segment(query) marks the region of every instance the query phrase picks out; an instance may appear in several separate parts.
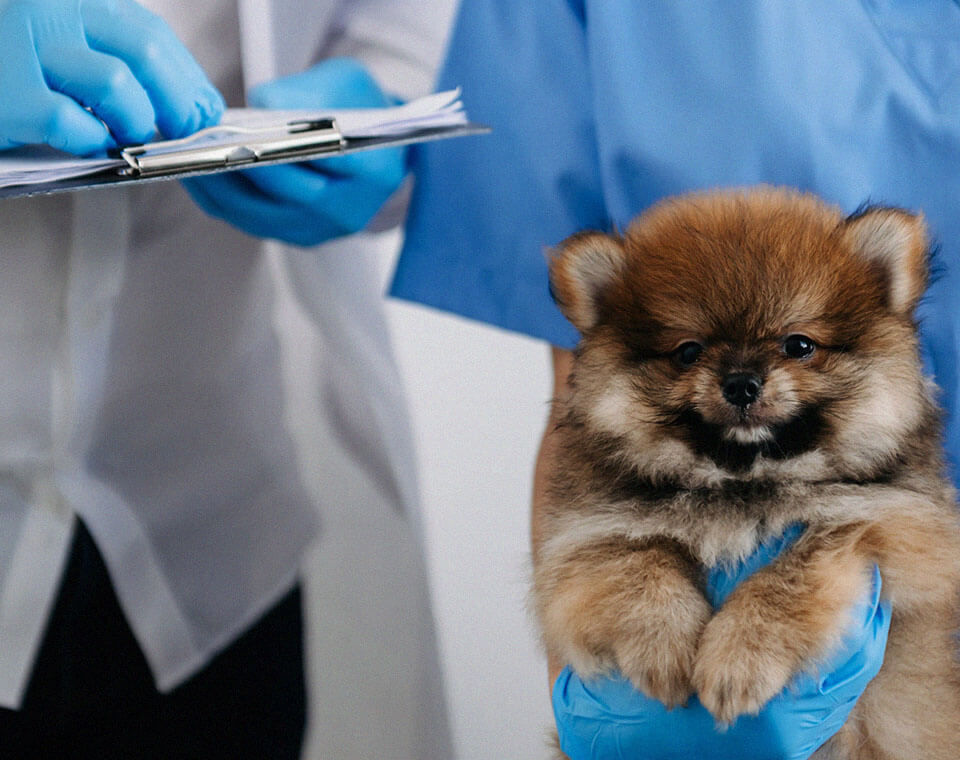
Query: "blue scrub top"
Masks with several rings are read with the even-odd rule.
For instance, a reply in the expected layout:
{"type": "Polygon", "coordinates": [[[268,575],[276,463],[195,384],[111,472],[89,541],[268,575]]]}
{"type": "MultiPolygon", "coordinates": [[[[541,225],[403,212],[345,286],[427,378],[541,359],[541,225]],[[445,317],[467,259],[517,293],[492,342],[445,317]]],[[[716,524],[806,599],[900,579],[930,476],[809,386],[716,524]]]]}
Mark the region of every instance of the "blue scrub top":
{"type": "Polygon", "coordinates": [[[464,0],[440,87],[462,86],[471,119],[493,126],[493,135],[430,144],[416,152],[417,179],[406,241],[393,286],[393,294],[572,348],[578,335],[551,302],[544,251],[578,229],[621,229],[638,213],[661,197],[696,189],[769,183],[809,190],[851,212],[867,201],[922,210],[939,248],[938,275],[919,310],[926,363],[942,389],[947,414],[947,450],[953,464],[960,460],[960,426],[957,422],[960,244],[960,5],[949,0],[701,0],[695,3],[612,0],[464,0]]]}

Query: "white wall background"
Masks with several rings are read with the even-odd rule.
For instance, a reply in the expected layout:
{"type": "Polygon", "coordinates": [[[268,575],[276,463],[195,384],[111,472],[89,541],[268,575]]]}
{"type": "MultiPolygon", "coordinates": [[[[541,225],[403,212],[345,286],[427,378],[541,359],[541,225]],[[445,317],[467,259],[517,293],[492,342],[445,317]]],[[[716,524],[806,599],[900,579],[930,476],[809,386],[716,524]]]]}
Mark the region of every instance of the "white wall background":
{"type": "Polygon", "coordinates": [[[393,302],[388,307],[400,366],[406,383],[418,449],[429,569],[455,747],[459,760],[547,757],[546,732],[552,722],[546,673],[527,610],[529,497],[533,464],[551,394],[547,345],[408,304],[393,302]]]}
{"type": "Polygon", "coordinates": [[[534,461],[552,390],[548,347],[544,343],[405,302],[389,300],[387,307],[397,357],[407,390],[418,455],[428,565],[457,760],[532,759],[548,757],[546,737],[552,722],[545,665],[526,606],[529,571],[529,499],[534,461]]]}

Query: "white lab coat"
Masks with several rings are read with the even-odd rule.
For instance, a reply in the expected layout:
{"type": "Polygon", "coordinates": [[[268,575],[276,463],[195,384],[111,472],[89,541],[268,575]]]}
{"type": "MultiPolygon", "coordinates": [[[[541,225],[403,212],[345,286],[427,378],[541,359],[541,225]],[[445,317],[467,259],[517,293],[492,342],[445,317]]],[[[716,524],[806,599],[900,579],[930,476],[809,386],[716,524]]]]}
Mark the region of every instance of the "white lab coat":
{"type": "MultiPolygon", "coordinates": [[[[329,514],[330,532],[317,549],[326,584],[339,567],[324,560],[324,542],[334,540],[333,555],[362,559],[364,539],[371,539],[374,567],[395,575],[385,584],[402,596],[383,610],[368,606],[344,662],[361,661],[356,644],[395,628],[398,640],[379,652],[394,657],[361,674],[360,693],[377,694],[376,671],[405,673],[407,706],[374,707],[374,718],[392,721],[400,714],[432,730],[414,729],[397,757],[444,751],[446,737],[422,559],[419,554],[414,467],[400,384],[387,337],[376,257],[390,254],[382,237],[369,234],[304,251],[255,240],[196,211],[178,186],[166,185],[10,201],[0,204],[0,705],[15,707],[23,695],[68,549],[75,513],[85,521],[106,560],[118,597],[161,690],[169,690],[197,671],[290,588],[318,527],[318,512],[329,514]]],[[[362,58],[387,89],[406,97],[429,91],[452,9],[452,0],[320,1],[238,0],[244,87],[304,68],[319,58],[345,53],[362,58]]],[[[369,589],[347,587],[334,607],[344,612],[369,589]]],[[[335,701],[337,678],[329,678],[330,690],[312,696],[335,701]]],[[[323,625],[337,626],[321,609],[307,611],[323,625]]],[[[339,580],[365,579],[364,572],[341,569],[339,580]]]]}

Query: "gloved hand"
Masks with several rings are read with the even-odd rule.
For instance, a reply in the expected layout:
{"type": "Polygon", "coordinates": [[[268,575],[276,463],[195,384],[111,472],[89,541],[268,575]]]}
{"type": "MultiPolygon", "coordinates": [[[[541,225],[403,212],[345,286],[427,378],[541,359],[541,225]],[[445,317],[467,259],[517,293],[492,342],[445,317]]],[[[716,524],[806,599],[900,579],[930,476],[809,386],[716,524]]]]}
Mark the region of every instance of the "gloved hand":
{"type": "Polygon", "coordinates": [[[46,144],[75,154],[99,153],[110,147],[148,141],[157,131],[170,138],[183,136],[217,121],[225,107],[221,96],[165,22],[131,0],[0,0],[0,50],[4,51],[0,67],[0,150],[23,144],[46,144]]]}
{"type": "MultiPolygon", "coordinates": [[[[401,148],[375,150],[296,164],[284,164],[189,179],[184,184],[197,204],[208,213],[258,237],[273,238],[304,246],[313,245],[363,229],[401,182],[405,173],[405,151],[401,148]]],[[[396,103],[381,91],[374,79],[357,60],[341,58],[326,60],[301,73],[272,81],[254,89],[247,98],[251,106],[280,109],[342,109],[391,106],[396,103]]]]}
{"type": "MultiPolygon", "coordinates": [[[[727,730],[718,729],[709,713],[694,696],[686,707],[668,711],[663,705],[639,693],[622,677],[583,682],[568,668],[563,671],[553,688],[553,705],[562,748],[572,760],[698,760],[705,757],[714,760],[806,760],[841,727],[865,687],[881,668],[890,621],[890,604],[880,600],[881,579],[875,567],[872,590],[854,613],[855,626],[847,634],[843,644],[821,671],[827,674],[816,678],[802,673],[756,716],[742,716],[727,730]]],[[[717,608],[737,584],[771,561],[803,532],[801,527],[793,527],[779,539],[761,547],[741,565],[733,569],[715,568],[709,576],[707,589],[710,600],[717,608]]]]}

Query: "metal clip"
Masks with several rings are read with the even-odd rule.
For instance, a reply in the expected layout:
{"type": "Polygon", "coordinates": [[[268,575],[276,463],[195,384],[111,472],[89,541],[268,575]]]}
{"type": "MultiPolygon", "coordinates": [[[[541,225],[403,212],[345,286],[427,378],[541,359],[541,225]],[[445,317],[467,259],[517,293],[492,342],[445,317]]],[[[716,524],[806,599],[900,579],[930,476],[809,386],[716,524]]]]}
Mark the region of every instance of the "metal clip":
{"type": "Polygon", "coordinates": [[[251,129],[240,126],[216,126],[201,130],[188,137],[128,147],[119,152],[128,165],[119,171],[124,176],[149,177],[192,172],[252,163],[341,151],[345,143],[333,118],[320,120],[293,122],[277,127],[251,129]]]}

